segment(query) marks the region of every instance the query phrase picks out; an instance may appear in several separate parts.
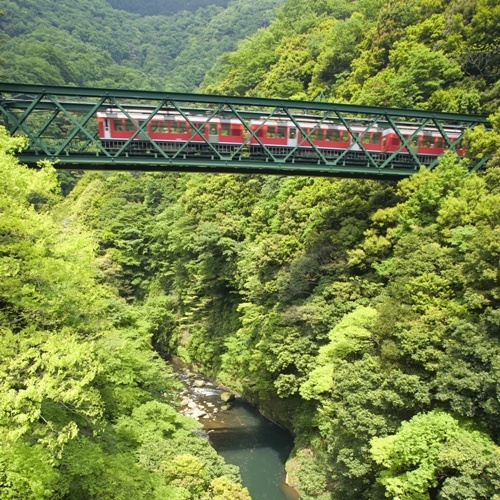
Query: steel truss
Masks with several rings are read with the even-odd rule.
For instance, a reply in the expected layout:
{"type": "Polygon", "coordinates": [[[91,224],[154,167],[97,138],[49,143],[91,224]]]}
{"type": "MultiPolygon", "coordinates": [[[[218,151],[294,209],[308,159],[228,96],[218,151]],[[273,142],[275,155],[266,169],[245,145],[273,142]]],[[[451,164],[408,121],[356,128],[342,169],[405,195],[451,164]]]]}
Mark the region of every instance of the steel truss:
{"type": "MultiPolygon", "coordinates": [[[[403,109],[245,97],[235,97],[143,91],[24,85],[0,83],[0,111],[5,127],[11,135],[26,135],[29,140],[28,148],[18,154],[20,161],[33,167],[44,158],[55,163],[56,168],[67,169],[257,173],[289,175],[309,175],[395,179],[411,175],[420,169],[422,164],[431,170],[438,163],[438,157],[420,158],[411,146],[413,140],[421,131],[432,130],[440,134],[448,150],[456,151],[467,129],[480,125],[489,126],[487,117],[403,109]],[[147,125],[159,112],[180,114],[191,127],[192,137],[171,151],[148,135],[147,125]],[[136,126],[132,136],[113,148],[105,147],[98,138],[96,114],[110,108],[125,115],[136,126]],[[277,148],[266,145],[250,125],[251,119],[261,119],[264,124],[270,121],[287,121],[293,123],[302,138],[295,147],[277,148]],[[247,132],[242,143],[225,149],[204,137],[201,130],[216,117],[237,119],[247,132]],[[354,139],[349,146],[333,155],[315,146],[313,139],[316,129],[324,125],[336,124],[345,127],[354,139]],[[363,133],[375,129],[392,129],[401,141],[397,151],[382,154],[369,150],[362,142],[363,133]],[[252,138],[260,147],[261,154],[257,157],[248,153],[252,138]],[[138,122],[133,115],[139,110],[148,117],[138,122]],[[201,136],[205,143],[202,148],[192,140],[201,136]],[[403,135],[402,129],[412,129],[411,135],[403,135]],[[304,126],[305,121],[313,124],[308,132],[304,126]],[[297,154],[308,147],[308,156],[297,154]],[[206,117],[200,126],[199,115],[206,117]],[[450,130],[454,130],[454,137],[450,138],[450,130]],[[199,121],[192,122],[195,115],[199,121]]],[[[489,158],[469,159],[470,170],[483,169],[489,158]]]]}

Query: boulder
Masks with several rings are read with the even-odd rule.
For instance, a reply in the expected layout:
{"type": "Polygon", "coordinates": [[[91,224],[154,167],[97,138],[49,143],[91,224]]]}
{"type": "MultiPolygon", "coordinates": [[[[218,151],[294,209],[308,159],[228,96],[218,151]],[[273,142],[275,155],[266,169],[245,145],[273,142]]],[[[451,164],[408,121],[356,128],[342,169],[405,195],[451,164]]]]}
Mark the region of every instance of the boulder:
{"type": "Polygon", "coordinates": [[[224,402],[230,402],[234,400],[235,399],[235,395],[231,393],[227,392],[223,392],[220,397],[220,399],[224,402]]]}
{"type": "Polygon", "coordinates": [[[204,387],[206,383],[205,382],[204,380],[198,379],[194,381],[193,386],[199,388],[204,387]]]}
{"type": "Polygon", "coordinates": [[[208,414],[206,412],[200,409],[199,409],[192,412],[191,417],[198,420],[199,419],[203,417],[208,414]]]}

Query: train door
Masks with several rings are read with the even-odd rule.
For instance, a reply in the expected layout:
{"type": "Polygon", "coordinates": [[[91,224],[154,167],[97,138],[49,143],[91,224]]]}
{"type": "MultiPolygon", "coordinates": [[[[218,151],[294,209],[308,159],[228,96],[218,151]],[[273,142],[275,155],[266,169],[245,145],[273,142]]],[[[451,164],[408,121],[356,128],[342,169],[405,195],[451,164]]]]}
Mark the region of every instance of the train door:
{"type": "Polygon", "coordinates": [[[296,147],[297,145],[297,129],[294,127],[292,126],[288,128],[288,146],[291,147],[296,147]]]}
{"type": "Polygon", "coordinates": [[[208,126],[209,130],[209,141],[213,143],[218,143],[219,141],[218,127],[218,123],[216,122],[210,122],[208,126]]]}
{"type": "Polygon", "coordinates": [[[109,120],[108,118],[104,118],[104,138],[108,139],[111,137],[110,132],[110,127],[109,120]]]}

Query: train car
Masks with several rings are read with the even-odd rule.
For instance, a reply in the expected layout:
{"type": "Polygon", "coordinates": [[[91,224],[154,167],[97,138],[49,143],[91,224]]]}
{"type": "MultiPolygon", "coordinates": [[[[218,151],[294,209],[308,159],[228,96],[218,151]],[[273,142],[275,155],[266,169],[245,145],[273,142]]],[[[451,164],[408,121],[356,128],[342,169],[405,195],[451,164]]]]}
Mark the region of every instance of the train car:
{"type": "MultiPolygon", "coordinates": [[[[238,118],[218,116],[208,119],[206,114],[182,114],[178,112],[161,112],[150,118],[149,113],[139,110],[131,110],[126,113],[115,109],[97,113],[99,140],[109,152],[118,152],[133,137],[127,147],[127,152],[141,154],[160,148],[168,153],[182,152],[186,154],[211,155],[215,152],[230,155],[237,151],[244,155],[256,158],[263,158],[271,154],[275,157],[316,161],[322,156],[330,161],[344,154],[351,161],[366,162],[366,156],[362,150],[368,151],[378,160],[382,161],[396,153],[398,162],[413,163],[413,157],[408,151],[415,153],[423,164],[430,164],[448,148],[446,142],[437,128],[426,128],[415,134],[416,128],[410,124],[399,126],[399,135],[391,128],[383,128],[379,125],[373,125],[368,128],[360,123],[350,125],[348,130],[343,124],[319,123],[311,119],[294,121],[287,119],[252,119],[244,125],[238,118]],[[411,139],[409,145],[399,151],[401,144],[400,136],[411,139]],[[141,128],[138,133],[137,123],[141,128]]],[[[449,128],[445,132],[452,143],[460,138],[460,130],[449,128]]],[[[461,157],[464,153],[463,146],[458,144],[456,150],[461,157]]]]}
{"type": "Polygon", "coordinates": [[[128,117],[125,113],[112,110],[97,113],[99,137],[105,148],[114,151],[119,150],[128,140],[134,137],[127,150],[135,152],[144,152],[150,150],[152,146],[149,137],[164,150],[170,152],[178,151],[184,144],[189,143],[186,151],[198,151],[209,142],[228,144],[232,143],[237,144],[241,143],[242,127],[238,120],[229,120],[223,121],[219,118],[212,120],[208,124],[206,116],[190,116],[189,121],[179,113],[158,113],[148,121],[149,115],[143,112],[133,111],[128,112],[128,117]],[[138,130],[136,123],[143,128],[144,132],[138,130]]]}
{"type": "MultiPolygon", "coordinates": [[[[410,139],[409,147],[411,151],[420,157],[424,163],[428,163],[425,158],[435,159],[435,157],[441,155],[448,147],[444,138],[439,129],[427,128],[422,130],[415,134],[416,127],[400,127],[399,131],[405,139],[410,139]]],[[[382,152],[387,153],[395,153],[401,145],[401,141],[399,135],[391,128],[383,131],[382,152]]],[[[461,131],[453,129],[446,129],[446,134],[452,143],[460,139],[461,131]]],[[[456,151],[459,156],[464,156],[464,150],[463,145],[460,142],[457,146],[456,151]]],[[[401,153],[409,154],[408,147],[401,149],[401,153]]]]}

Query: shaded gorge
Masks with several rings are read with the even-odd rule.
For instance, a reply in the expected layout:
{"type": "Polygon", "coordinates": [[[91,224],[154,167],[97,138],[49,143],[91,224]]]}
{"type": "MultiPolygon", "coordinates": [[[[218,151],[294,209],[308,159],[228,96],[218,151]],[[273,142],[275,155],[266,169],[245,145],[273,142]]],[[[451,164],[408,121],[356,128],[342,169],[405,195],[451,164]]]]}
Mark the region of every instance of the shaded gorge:
{"type": "Polygon", "coordinates": [[[222,387],[210,380],[198,374],[193,374],[176,366],[177,375],[185,387],[182,397],[182,413],[195,417],[200,421],[211,445],[230,464],[237,465],[240,469],[243,485],[248,489],[253,500],[288,500],[300,498],[295,490],[285,484],[285,463],[293,448],[293,437],[285,430],[263,417],[256,408],[241,398],[229,393],[222,387]],[[225,402],[220,396],[231,400],[225,402]]]}

